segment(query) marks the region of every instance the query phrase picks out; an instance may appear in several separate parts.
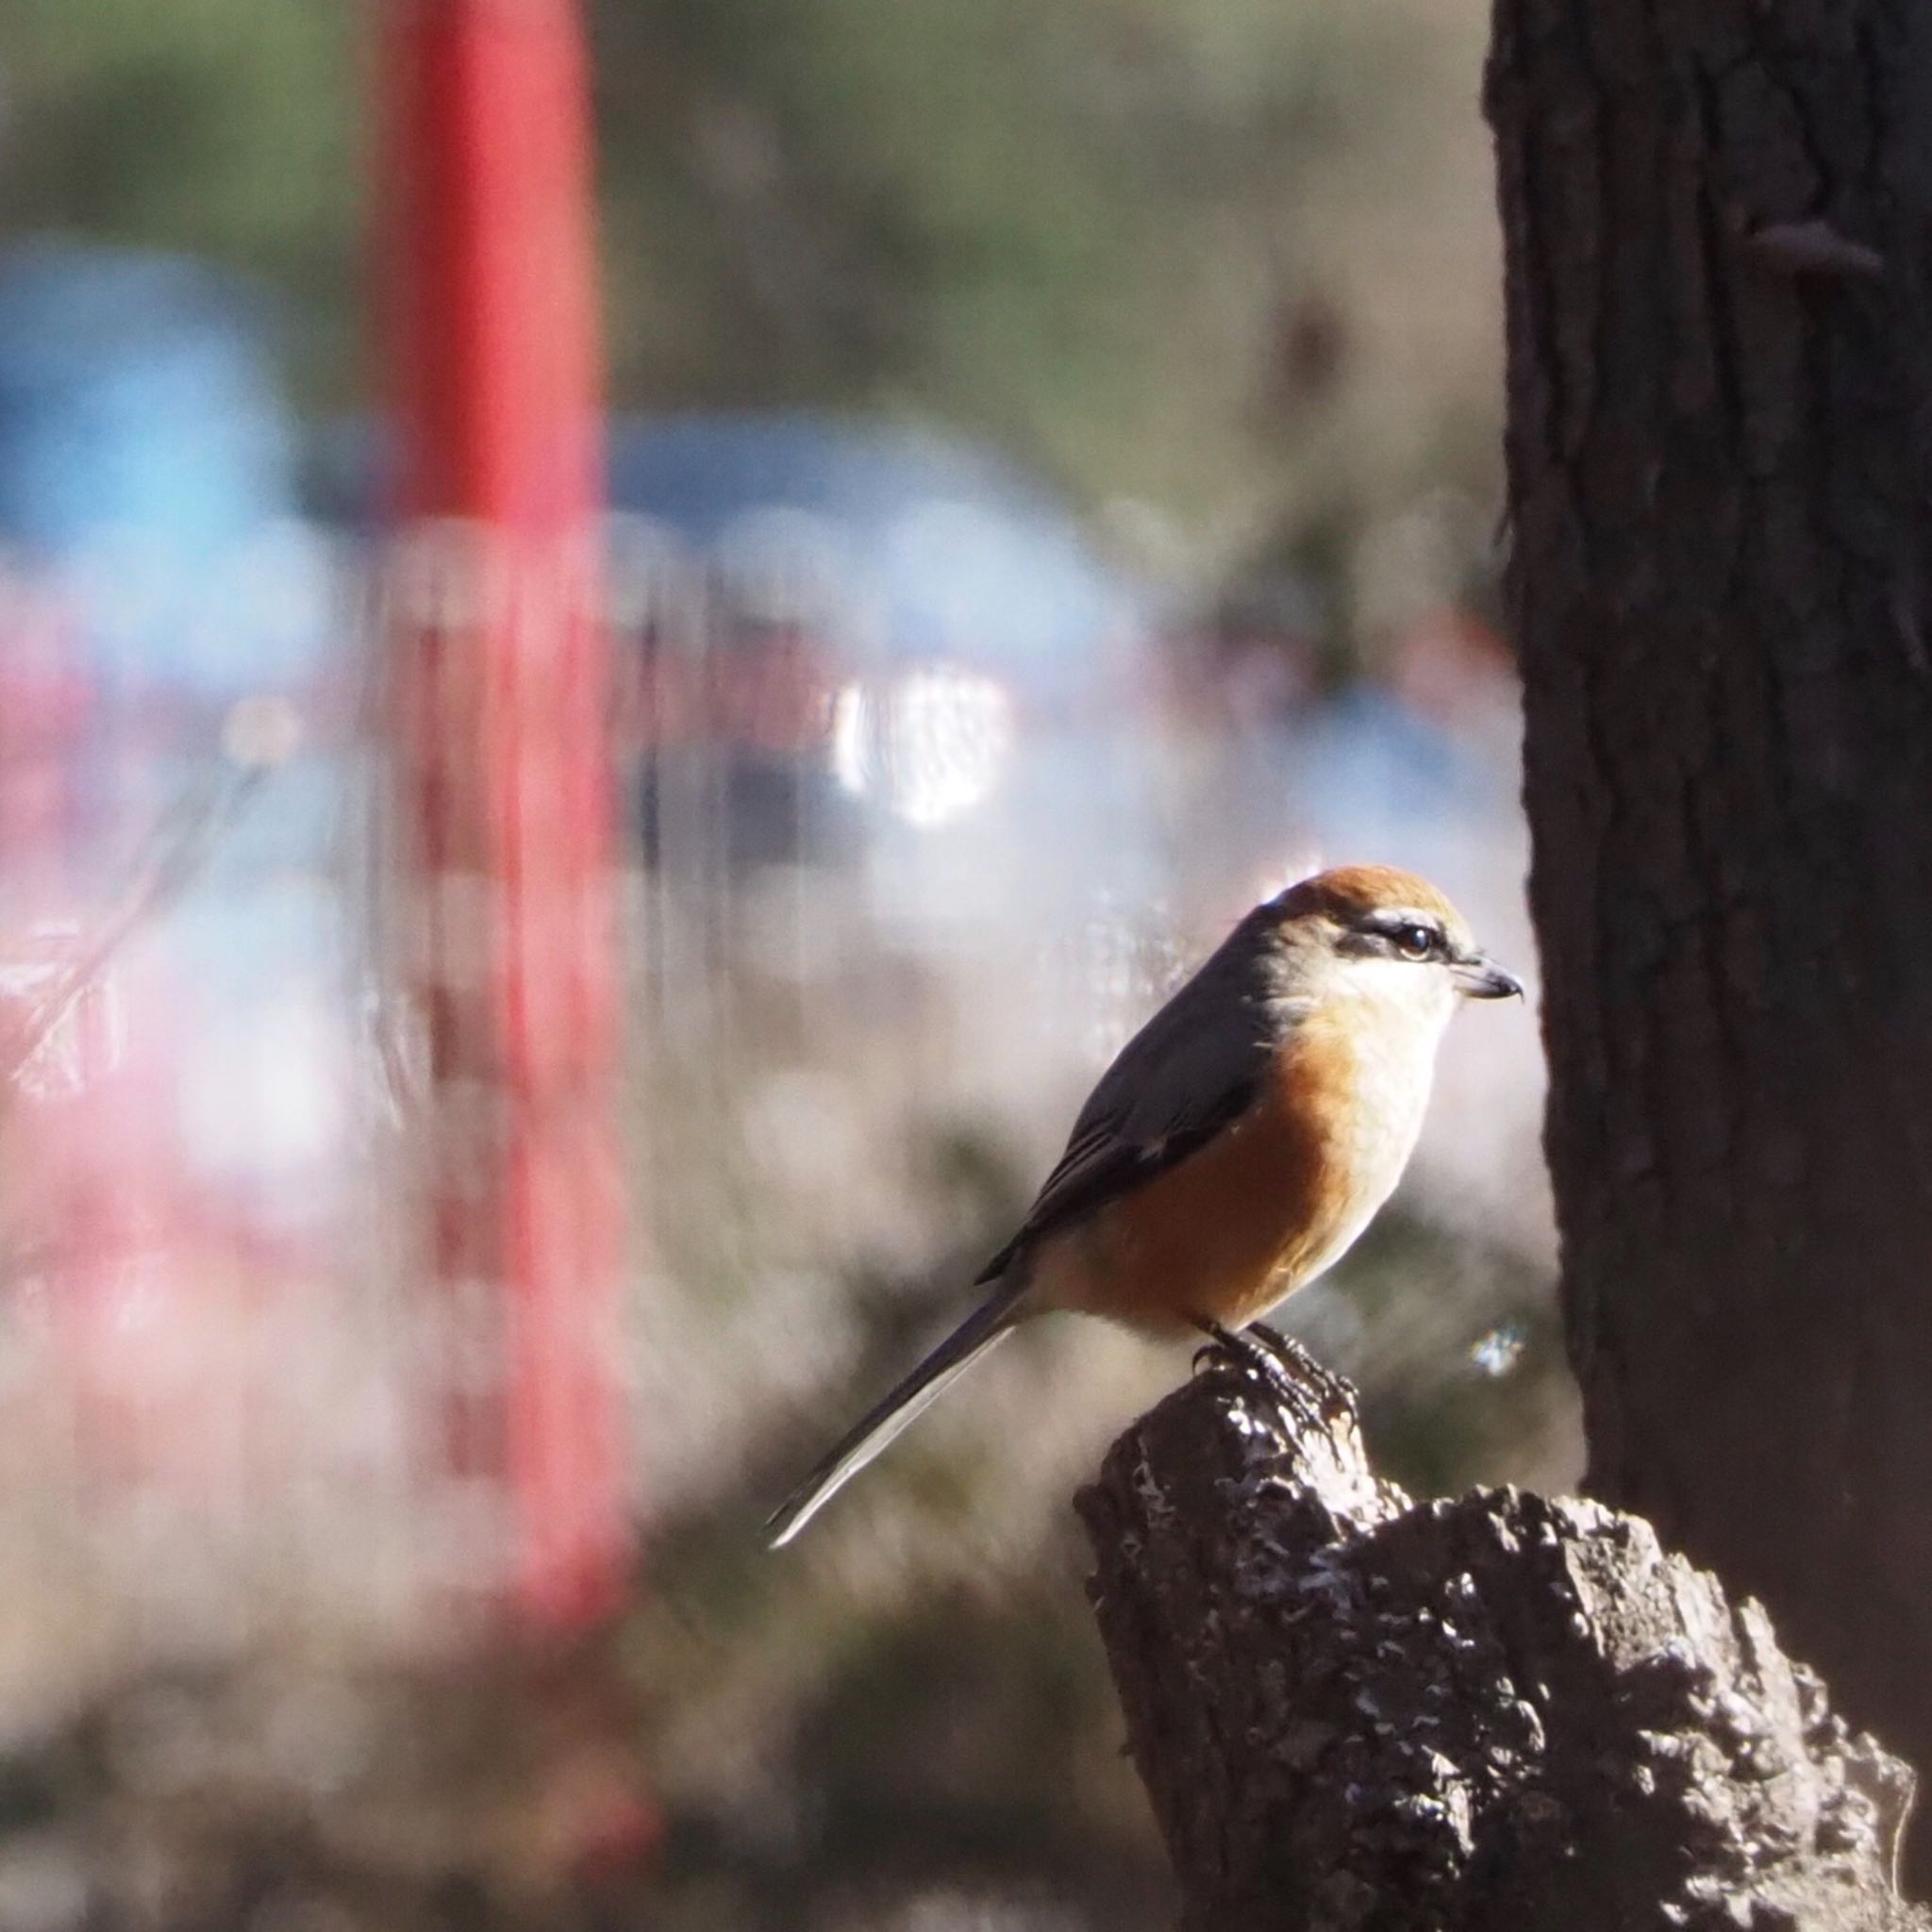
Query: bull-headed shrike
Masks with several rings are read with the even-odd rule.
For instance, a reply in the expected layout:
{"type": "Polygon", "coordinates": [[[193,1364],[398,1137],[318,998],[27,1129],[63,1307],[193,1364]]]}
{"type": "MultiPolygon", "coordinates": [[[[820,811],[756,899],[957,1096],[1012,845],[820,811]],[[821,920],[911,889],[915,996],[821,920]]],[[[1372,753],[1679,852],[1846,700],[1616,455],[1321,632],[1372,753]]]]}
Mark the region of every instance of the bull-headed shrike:
{"type": "MultiPolygon", "coordinates": [[[[814,1466],[768,1524],[774,1546],[784,1544],[958,1377],[1021,1323],[1057,1310],[1091,1314],[1155,1336],[1200,1331],[1254,1360],[1261,1345],[1238,1333],[1346,1253],[1395,1188],[1419,1137],[1441,1039],[1459,1001],[1521,994],[1519,981],[1479,950],[1456,908],[1422,877],[1388,867],[1353,866],[1318,873],[1260,904],[1117,1055],[1079,1113],[1067,1146],[1016,1233],[977,1276],[986,1300],[814,1466]]],[[[1272,1330],[1259,1330],[1274,1354],[1293,1354],[1272,1330]]]]}

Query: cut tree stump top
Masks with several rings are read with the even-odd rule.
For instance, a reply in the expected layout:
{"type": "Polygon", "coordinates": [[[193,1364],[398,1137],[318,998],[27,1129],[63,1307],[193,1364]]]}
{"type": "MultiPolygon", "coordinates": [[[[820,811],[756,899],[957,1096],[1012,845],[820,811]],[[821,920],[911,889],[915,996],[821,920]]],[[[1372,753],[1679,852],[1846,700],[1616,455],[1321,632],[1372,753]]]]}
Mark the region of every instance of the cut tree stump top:
{"type": "Polygon", "coordinates": [[[1455,1501],[1416,1502],[1369,1468],[1353,1389],[1323,1374],[1293,1393],[1256,1371],[1218,1361],[1127,1431],[1077,1503],[1097,1557],[1090,1592],[1127,1719],[1128,1738],[1181,1884],[1184,1926],[1217,1932],[1480,1927],[1486,1932],[1593,1932],[1613,1927],[1927,1927],[1932,1920],[1899,1900],[1894,1863],[1914,1779],[1903,1763],[1835,1718],[1819,1678],[1783,1655],[1764,1610],[1662,1548],[1648,1524],[1585,1500],[1482,1489],[1455,1501]]]}

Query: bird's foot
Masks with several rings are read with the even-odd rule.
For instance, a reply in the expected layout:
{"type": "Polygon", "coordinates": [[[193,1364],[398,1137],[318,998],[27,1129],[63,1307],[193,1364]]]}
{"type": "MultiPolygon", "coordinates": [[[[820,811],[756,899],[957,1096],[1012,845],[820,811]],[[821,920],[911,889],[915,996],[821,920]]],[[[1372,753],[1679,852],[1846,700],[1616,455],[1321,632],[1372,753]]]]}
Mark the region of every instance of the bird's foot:
{"type": "Polygon", "coordinates": [[[1257,1334],[1254,1328],[1234,1330],[1216,1321],[1202,1318],[1193,1324],[1210,1340],[1194,1353],[1192,1366],[1197,1372],[1205,1361],[1229,1361],[1272,1382],[1281,1383],[1292,1379],[1294,1370],[1287,1354],[1270,1345],[1280,1339],[1271,1329],[1257,1334]]]}
{"type": "Polygon", "coordinates": [[[1247,1325],[1244,1335],[1265,1349],[1272,1357],[1300,1380],[1319,1384],[1327,1379],[1326,1373],[1302,1343],[1269,1324],[1256,1320],[1247,1325]]]}
{"type": "Polygon", "coordinates": [[[1303,1345],[1268,1324],[1257,1322],[1235,1331],[1217,1322],[1203,1320],[1194,1324],[1211,1339],[1192,1358],[1197,1371],[1204,1359],[1230,1360],[1263,1380],[1307,1422],[1323,1426],[1347,1412],[1350,1398],[1346,1384],[1321,1365],[1303,1345]]]}

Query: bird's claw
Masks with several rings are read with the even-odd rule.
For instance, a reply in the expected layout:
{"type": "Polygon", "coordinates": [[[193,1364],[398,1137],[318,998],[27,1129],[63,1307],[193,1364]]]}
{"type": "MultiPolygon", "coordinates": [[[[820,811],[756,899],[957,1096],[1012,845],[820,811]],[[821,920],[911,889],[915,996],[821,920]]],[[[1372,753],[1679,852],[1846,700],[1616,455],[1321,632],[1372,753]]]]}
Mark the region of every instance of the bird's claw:
{"type": "Polygon", "coordinates": [[[1264,1380],[1306,1423],[1324,1426],[1348,1411],[1347,1387],[1315,1360],[1307,1348],[1270,1324],[1257,1321],[1241,1330],[1232,1330],[1216,1322],[1203,1321],[1195,1324],[1211,1339],[1193,1355],[1192,1367],[1197,1373],[1204,1359],[1229,1361],[1264,1380]]]}
{"type": "Polygon", "coordinates": [[[1193,1360],[1197,1370],[1205,1359],[1228,1360],[1275,1384],[1300,1383],[1320,1378],[1322,1373],[1306,1350],[1266,1324],[1255,1323],[1241,1330],[1231,1329],[1217,1322],[1205,1320],[1195,1324],[1210,1340],[1196,1351],[1193,1360]]]}
{"type": "Polygon", "coordinates": [[[1298,1373],[1319,1372],[1318,1366],[1304,1346],[1272,1324],[1261,1321],[1249,1323],[1245,1333],[1264,1346],[1274,1357],[1298,1373]]]}
{"type": "Polygon", "coordinates": [[[1236,1330],[1210,1320],[1196,1324],[1210,1341],[1195,1353],[1194,1363],[1197,1369],[1205,1358],[1227,1360],[1272,1382],[1281,1383],[1291,1378],[1293,1372],[1288,1356],[1271,1346],[1277,1339],[1270,1330],[1265,1337],[1252,1328],[1236,1330]]]}

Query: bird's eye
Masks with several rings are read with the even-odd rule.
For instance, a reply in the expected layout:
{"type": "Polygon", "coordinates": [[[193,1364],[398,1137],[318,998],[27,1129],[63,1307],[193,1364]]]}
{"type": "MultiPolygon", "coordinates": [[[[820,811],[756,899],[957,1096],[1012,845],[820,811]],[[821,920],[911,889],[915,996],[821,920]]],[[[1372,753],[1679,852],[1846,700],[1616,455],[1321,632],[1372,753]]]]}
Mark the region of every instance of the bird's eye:
{"type": "Polygon", "coordinates": [[[1428,926],[1419,924],[1407,924],[1398,927],[1394,935],[1397,949],[1405,959],[1418,962],[1424,961],[1433,956],[1438,946],[1437,934],[1428,926]]]}

